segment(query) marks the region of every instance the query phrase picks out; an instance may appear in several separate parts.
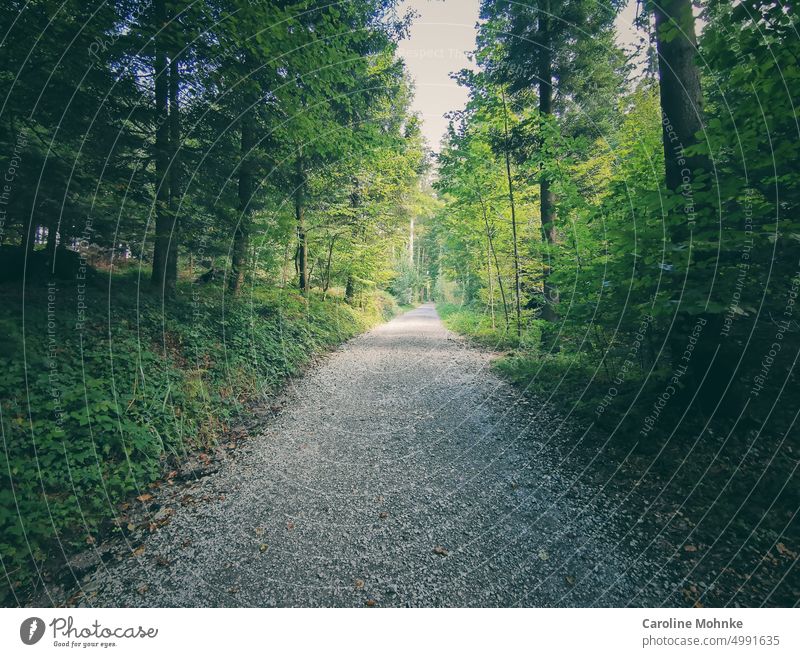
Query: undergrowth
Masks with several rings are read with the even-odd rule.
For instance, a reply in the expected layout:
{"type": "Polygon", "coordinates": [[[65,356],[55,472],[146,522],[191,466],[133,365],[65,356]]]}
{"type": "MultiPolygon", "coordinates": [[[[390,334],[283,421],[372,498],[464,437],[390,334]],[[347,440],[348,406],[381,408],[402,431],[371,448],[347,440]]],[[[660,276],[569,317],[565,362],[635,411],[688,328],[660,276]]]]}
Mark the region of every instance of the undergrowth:
{"type": "Polygon", "coordinates": [[[23,295],[17,286],[0,287],[0,301],[6,309],[0,341],[2,448],[0,452],[0,551],[5,582],[0,588],[0,600],[10,602],[10,592],[41,580],[72,553],[112,527],[116,504],[140,492],[190,452],[208,448],[229,428],[250,401],[272,392],[314,356],[388,318],[398,311],[390,295],[376,292],[354,309],[340,298],[313,294],[307,299],[292,291],[263,287],[250,288],[234,301],[217,285],[183,285],[175,299],[166,302],[130,274],[79,285],[75,282],[29,284],[23,295]]]}

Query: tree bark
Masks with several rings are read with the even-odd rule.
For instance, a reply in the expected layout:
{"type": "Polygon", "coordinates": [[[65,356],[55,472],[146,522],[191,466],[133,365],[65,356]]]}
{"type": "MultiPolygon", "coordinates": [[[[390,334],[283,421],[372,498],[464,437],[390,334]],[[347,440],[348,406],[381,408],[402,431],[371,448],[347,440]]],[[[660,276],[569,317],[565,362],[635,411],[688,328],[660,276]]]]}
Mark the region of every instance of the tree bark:
{"type": "Polygon", "coordinates": [[[660,102],[662,111],[662,127],[665,162],[666,183],[669,189],[679,192],[684,182],[684,174],[706,163],[701,159],[685,158],[684,149],[697,143],[696,134],[702,130],[702,95],[699,70],[695,62],[697,48],[691,0],[660,0],[651,4],[654,10],[656,29],[656,44],[659,61],[660,102]]]}
{"type": "Polygon", "coordinates": [[[168,177],[169,161],[168,82],[169,73],[167,61],[167,53],[164,41],[164,28],[166,24],[165,0],[154,0],[156,38],[154,71],[155,77],[155,119],[156,123],[155,156],[155,233],[151,285],[168,293],[172,292],[167,286],[166,274],[170,240],[171,222],[169,208],[169,182],[168,177]]]}
{"type": "MultiPolygon", "coordinates": [[[[350,304],[354,301],[356,292],[355,280],[351,270],[349,271],[346,282],[345,291],[345,301],[350,304]]],[[[360,190],[357,176],[353,181],[353,190],[350,197],[352,210],[353,208],[354,220],[357,215],[357,211],[360,205],[360,190]]],[[[356,221],[353,233],[354,242],[361,242],[363,239],[364,231],[363,226],[356,221]]],[[[412,255],[412,266],[413,264],[413,253],[412,255]]]]}
{"type": "MultiPolygon", "coordinates": [[[[551,189],[551,183],[543,169],[540,175],[540,210],[542,237],[543,241],[548,245],[548,261],[543,264],[542,274],[543,278],[543,295],[544,303],[541,316],[548,321],[557,321],[557,316],[555,307],[558,302],[558,292],[555,286],[550,282],[551,273],[552,247],[556,242],[555,217],[555,197],[551,189]]],[[[540,46],[539,55],[539,111],[541,116],[547,118],[552,115],[552,100],[553,96],[552,75],[552,59],[550,21],[549,11],[539,13],[538,24],[538,39],[540,46]]]]}
{"type": "Polygon", "coordinates": [[[171,222],[169,248],[165,278],[165,288],[173,292],[177,282],[179,231],[180,224],[179,209],[182,199],[180,153],[181,128],[179,96],[179,84],[180,80],[177,47],[173,46],[173,50],[170,56],[169,71],[169,112],[170,168],[170,182],[169,199],[171,222]]]}
{"type": "Polygon", "coordinates": [[[324,298],[325,297],[330,286],[331,276],[332,257],[337,237],[335,233],[331,238],[329,245],[326,263],[323,293],[324,298]]]}
{"type": "Polygon", "coordinates": [[[410,219],[409,240],[409,248],[408,253],[409,265],[413,270],[414,264],[414,242],[415,220],[413,214],[410,219]]]}
{"type": "Polygon", "coordinates": [[[503,306],[506,332],[509,327],[509,317],[508,306],[500,268],[496,250],[494,246],[486,205],[480,193],[478,193],[479,199],[481,204],[482,212],[490,248],[493,258],[496,270],[499,289],[503,306]]]}
{"type": "Polygon", "coordinates": [[[298,154],[296,162],[295,212],[298,243],[298,282],[300,291],[304,294],[307,294],[309,290],[308,269],[308,242],[305,223],[304,193],[306,181],[303,167],[302,156],[298,154]]]}
{"type": "MultiPolygon", "coordinates": [[[[651,0],[650,5],[655,16],[663,142],[665,161],[665,181],[668,189],[684,197],[685,205],[669,223],[670,241],[677,247],[675,253],[687,253],[687,260],[674,268],[673,279],[673,298],[678,304],[669,339],[673,367],[686,367],[688,380],[701,410],[710,414],[719,410],[720,395],[735,374],[737,351],[720,338],[721,315],[696,308],[688,308],[681,300],[686,288],[702,292],[714,284],[703,269],[692,268],[692,236],[696,219],[704,216],[694,198],[694,184],[698,170],[711,171],[711,165],[707,157],[702,155],[686,156],[685,149],[699,145],[703,128],[703,108],[699,69],[696,63],[697,49],[694,18],[691,0],[651,0]],[[683,359],[690,341],[695,341],[689,362],[683,359]]],[[[736,401],[737,392],[733,390],[727,395],[734,408],[740,408],[741,400],[736,401]]]]}
{"type": "Polygon", "coordinates": [[[520,274],[516,219],[516,208],[515,204],[513,182],[511,168],[509,135],[507,106],[505,92],[502,90],[502,97],[504,117],[505,159],[506,170],[511,216],[513,247],[515,283],[515,303],[517,335],[521,337],[521,295],[520,274]]]}
{"type": "Polygon", "coordinates": [[[234,237],[231,260],[231,273],[229,287],[231,293],[235,295],[239,293],[243,282],[245,265],[248,253],[248,247],[251,228],[251,210],[250,206],[253,193],[253,183],[252,164],[250,160],[255,138],[252,118],[246,113],[240,120],[240,159],[238,175],[238,205],[239,215],[234,237]]]}

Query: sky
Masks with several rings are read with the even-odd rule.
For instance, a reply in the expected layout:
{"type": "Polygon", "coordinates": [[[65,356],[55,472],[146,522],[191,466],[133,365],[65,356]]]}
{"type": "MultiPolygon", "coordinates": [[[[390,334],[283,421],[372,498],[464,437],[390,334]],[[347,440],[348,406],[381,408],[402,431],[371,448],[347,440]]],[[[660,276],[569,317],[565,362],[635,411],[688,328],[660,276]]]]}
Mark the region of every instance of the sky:
{"type": "Polygon", "coordinates": [[[442,114],[455,109],[463,109],[467,100],[467,90],[459,86],[449,78],[449,73],[471,66],[466,54],[475,49],[476,25],[478,19],[480,0],[404,0],[400,9],[403,14],[407,8],[414,9],[419,15],[412,25],[409,38],[400,42],[398,54],[405,60],[410,74],[415,83],[415,98],[413,109],[419,113],[423,120],[423,133],[431,147],[438,151],[439,142],[446,131],[448,122],[442,114]]]}
{"type": "MultiPolygon", "coordinates": [[[[411,28],[409,38],[399,42],[399,54],[406,62],[408,70],[415,83],[415,97],[413,108],[423,119],[423,133],[432,149],[438,151],[440,141],[446,132],[448,122],[443,115],[452,110],[463,109],[467,100],[467,90],[459,86],[449,77],[450,73],[471,66],[466,54],[475,48],[476,29],[479,13],[480,0],[403,0],[400,6],[401,15],[411,8],[419,14],[411,28]]],[[[636,10],[636,0],[630,0],[616,21],[618,41],[623,47],[630,48],[640,37],[631,27],[636,10]]]]}

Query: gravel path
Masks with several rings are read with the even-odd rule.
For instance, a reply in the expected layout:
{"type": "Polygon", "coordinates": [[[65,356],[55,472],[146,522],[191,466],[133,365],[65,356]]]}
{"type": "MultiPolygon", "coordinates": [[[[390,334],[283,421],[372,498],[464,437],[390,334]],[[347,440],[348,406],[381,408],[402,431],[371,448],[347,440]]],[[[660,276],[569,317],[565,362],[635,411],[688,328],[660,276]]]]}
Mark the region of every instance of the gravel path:
{"type": "Polygon", "coordinates": [[[650,582],[646,590],[638,590],[658,570],[620,536],[611,504],[560,469],[560,455],[572,439],[554,416],[549,417],[489,371],[490,356],[444,329],[432,305],[425,305],[349,342],[292,385],[284,411],[261,425],[234,460],[181,492],[183,502],[167,512],[168,523],[148,537],[136,553],[106,565],[83,581],[80,605],[106,606],[606,606],[664,604],[666,583],[650,582]]]}

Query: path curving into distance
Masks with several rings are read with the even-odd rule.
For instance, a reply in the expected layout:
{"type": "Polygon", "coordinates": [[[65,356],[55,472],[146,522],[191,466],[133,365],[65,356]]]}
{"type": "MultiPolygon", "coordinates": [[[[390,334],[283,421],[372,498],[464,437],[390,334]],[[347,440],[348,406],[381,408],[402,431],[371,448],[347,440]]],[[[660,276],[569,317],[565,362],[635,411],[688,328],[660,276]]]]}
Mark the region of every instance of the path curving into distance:
{"type": "Polygon", "coordinates": [[[147,537],[136,553],[106,564],[83,580],[80,606],[587,606],[662,605],[673,595],[668,579],[649,581],[660,568],[637,551],[618,523],[614,505],[583,480],[561,470],[562,456],[581,435],[498,379],[489,368],[491,356],[445,329],[432,305],[424,305],[347,343],[291,385],[283,411],[263,422],[240,450],[217,471],[160,502],[170,522],[147,537]]]}

